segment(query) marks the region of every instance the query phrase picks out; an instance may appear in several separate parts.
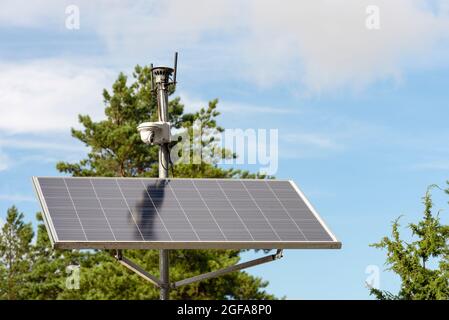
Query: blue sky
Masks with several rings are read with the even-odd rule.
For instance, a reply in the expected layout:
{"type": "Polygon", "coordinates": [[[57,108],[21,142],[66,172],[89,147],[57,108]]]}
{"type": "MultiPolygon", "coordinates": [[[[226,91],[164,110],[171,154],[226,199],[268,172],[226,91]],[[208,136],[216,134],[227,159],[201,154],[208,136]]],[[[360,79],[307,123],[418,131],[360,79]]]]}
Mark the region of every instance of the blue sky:
{"type": "MultiPolygon", "coordinates": [[[[449,178],[449,110],[447,106],[449,78],[449,1],[442,1],[286,1],[281,7],[273,1],[157,1],[36,1],[3,1],[0,16],[0,217],[4,217],[8,207],[15,203],[31,222],[39,208],[34,196],[30,179],[34,175],[57,175],[55,164],[58,160],[73,161],[81,159],[87,150],[70,136],[70,127],[77,125],[77,114],[82,113],[101,119],[103,114],[102,89],[109,88],[120,70],[129,74],[136,64],[170,64],[174,50],[180,52],[178,92],[190,112],[219,97],[220,123],[226,128],[279,129],[279,167],[276,177],[295,180],[343,244],[343,249],[318,251],[286,250],[283,260],[254,268],[249,271],[270,281],[269,290],[278,295],[301,299],[369,299],[364,283],[367,277],[366,268],[371,265],[380,267],[380,289],[397,290],[398,278],[384,270],[384,253],[367,246],[389,233],[390,222],[403,213],[403,225],[418,219],[422,210],[421,198],[429,184],[444,185],[449,178]],[[72,30],[65,28],[66,6],[76,4],[80,13],[80,29],[72,30]],[[366,29],[367,5],[378,5],[380,29],[366,29]]],[[[435,192],[436,209],[447,209],[447,198],[435,192]]],[[[442,211],[442,219],[448,222],[447,211],[442,211]]],[[[243,166],[256,171],[257,166],[243,166]]]]}

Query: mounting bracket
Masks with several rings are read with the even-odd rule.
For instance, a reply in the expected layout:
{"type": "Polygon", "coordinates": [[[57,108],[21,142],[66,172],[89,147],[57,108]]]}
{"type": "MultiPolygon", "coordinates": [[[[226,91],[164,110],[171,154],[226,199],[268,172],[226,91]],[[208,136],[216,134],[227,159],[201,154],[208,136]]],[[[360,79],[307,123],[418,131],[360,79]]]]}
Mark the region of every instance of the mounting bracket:
{"type": "MultiPolygon", "coordinates": [[[[184,285],[190,284],[195,282],[217,277],[229,273],[247,268],[269,262],[277,260],[283,257],[283,249],[277,249],[276,253],[252,260],[207,273],[195,276],[178,281],[170,283],[169,288],[174,289],[184,285]]],[[[159,288],[163,288],[163,284],[160,279],[150,274],[141,267],[132,261],[124,257],[121,250],[117,250],[114,256],[115,259],[124,266],[137,274],[154,285],[159,288]]]]}
{"type": "Polygon", "coordinates": [[[156,277],[150,274],[146,271],[143,268],[132,261],[124,257],[123,258],[122,252],[121,250],[117,250],[117,252],[114,256],[118,261],[120,263],[124,266],[148,281],[155,285],[156,287],[161,288],[162,284],[160,280],[156,277]]]}

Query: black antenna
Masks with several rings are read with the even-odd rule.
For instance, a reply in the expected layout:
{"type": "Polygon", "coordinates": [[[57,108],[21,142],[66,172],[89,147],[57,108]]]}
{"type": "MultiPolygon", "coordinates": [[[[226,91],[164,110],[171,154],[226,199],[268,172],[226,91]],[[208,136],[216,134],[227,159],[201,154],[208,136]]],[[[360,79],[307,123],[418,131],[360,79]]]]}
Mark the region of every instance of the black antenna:
{"type": "Polygon", "coordinates": [[[173,84],[176,85],[177,68],[178,53],[179,52],[175,52],[174,59],[174,69],[173,84]]]}
{"type": "Polygon", "coordinates": [[[150,90],[153,91],[154,89],[154,85],[153,70],[153,63],[151,63],[150,66],[150,83],[151,87],[150,90]]]}

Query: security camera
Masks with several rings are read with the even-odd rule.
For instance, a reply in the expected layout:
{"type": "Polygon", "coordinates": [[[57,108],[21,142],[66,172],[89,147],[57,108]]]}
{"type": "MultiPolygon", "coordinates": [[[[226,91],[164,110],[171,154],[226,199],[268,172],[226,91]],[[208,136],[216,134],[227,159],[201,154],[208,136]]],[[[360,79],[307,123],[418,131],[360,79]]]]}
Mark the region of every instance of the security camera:
{"type": "Polygon", "coordinates": [[[147,122],[140,124],[137,128],[140,134],[141,139],[145,144],[158,145],[168,143],[170,142],[170,124],[167,122],[158,121],[160,122],[147,122]]]}

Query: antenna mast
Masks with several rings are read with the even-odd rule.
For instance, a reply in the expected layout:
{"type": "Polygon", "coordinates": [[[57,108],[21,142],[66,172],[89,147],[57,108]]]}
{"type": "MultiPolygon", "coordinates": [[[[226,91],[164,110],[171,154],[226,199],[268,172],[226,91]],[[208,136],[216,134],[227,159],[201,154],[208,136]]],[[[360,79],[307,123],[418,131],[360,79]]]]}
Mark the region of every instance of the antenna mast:
{"type": "MultiPolygon", "coordinates": [[[[168,178],[169,173],[168,169],[170,156],[169,153],[170,131],[170,127],[168,109],[168,103],[169,87],[176,84],[177,62],[178,54],[176,51],[174,58],[174,68],[166,67],[151,67],[151,73],[152,89],[156,91],[159,122],[163,124],[168,124],[168,139],[163,140],[159,145],[159,178],[164,179],[168,178]]],[[[169,299],[170,282],[169,281],[169,250],[161,248],[159,256],[159,263],[161,287],[160,296],[161,301],[169,299]]]]}

